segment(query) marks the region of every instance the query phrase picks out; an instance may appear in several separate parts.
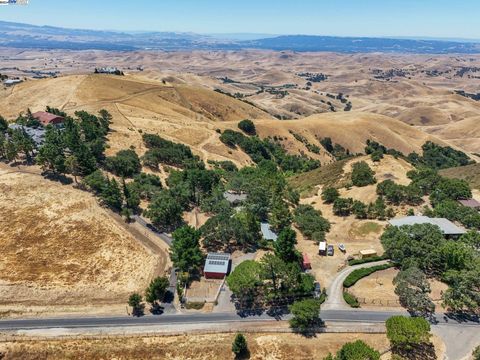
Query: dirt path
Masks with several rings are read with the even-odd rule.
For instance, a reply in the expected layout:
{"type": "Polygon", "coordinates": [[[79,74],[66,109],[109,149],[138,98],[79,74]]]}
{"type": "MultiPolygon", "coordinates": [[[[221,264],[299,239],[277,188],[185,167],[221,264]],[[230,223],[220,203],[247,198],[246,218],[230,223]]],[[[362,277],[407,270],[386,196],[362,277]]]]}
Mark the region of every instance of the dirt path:
{"type": "Polygon", "coordinates": [[[330,286],[327,291],[328,298],[322,306],[322,309],[329,310],[339,310],[350,309],[350,308],[343,298],[343,283],[349,274],[358,269],[371,267],[377,265],[387,264],[389,262],[385,260],[386,261],[373,262],[354,266],[350,266],[346,268],[339,272],[332,282],[330,286]]]}

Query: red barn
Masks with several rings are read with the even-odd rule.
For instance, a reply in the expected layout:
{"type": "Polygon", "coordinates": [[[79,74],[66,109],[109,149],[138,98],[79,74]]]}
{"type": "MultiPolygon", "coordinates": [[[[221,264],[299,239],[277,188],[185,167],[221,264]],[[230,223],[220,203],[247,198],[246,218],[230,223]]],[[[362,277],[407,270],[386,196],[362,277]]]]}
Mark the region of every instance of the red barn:
{"type": "Polygon", "coordinates": [[[228,274],[230,267],[230,258],[231,258],[230,254],[218,253],[208,253],[204,268],[204,274],[205,278],[210,279],[222,279],[228,274]]]}
{"type": "Polygon", "coordinates": [[[45,126],[49,125],[60,124],[64,122],[64,118],[61,116],[56,115],[46,112],[41,111],[33,114],[32,115],[32,116],[45,126]]]}

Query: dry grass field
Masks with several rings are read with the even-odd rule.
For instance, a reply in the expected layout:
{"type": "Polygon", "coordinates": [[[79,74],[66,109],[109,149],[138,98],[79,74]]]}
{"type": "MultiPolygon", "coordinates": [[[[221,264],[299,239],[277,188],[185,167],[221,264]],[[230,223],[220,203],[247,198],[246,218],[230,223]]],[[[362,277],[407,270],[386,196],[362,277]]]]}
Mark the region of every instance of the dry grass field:
{"type": "MultiPolygon", "coordinates": [[[[87,359],[91,360],[110,359],[160,359],[185,360],[234,359],[231,349],[234,334],[213,334],[211,335],[200,335],[153,337],[134,337],[109,339],[89,340],[18,341],[14,343],[0,343],[0,354],[4,354],[3,360],[17,359],[21,360],[40,359],[87,359]]],[[[246,334],[252,360],[296,360],[321,359],[330,353],[337,351],[344,343],[360,339],[381,351],[388,349],[389,344],[385,334],[320,334],[313,338],[306,338],[299,335],[289,334],[246,334]]]]}
{"type": "MultiPolygon", "coordinates": [[[[398,297],[394,291],[395,287],[393,284],[393,280],[400,270],[391,268],[386,270],[376,272],[369,276],[359,280],[349,291],[358,298],[362,304],[362,308],[401,308],[398,302],[398,297]]],[[[433,300],[437,307],[437,311],[445,311],[441,306],[441,293],[447,289],[447,285],[435,279],[428,281],[430,282],[431,290],[430,298],[433,300]]]]}
{"type": "Polygon", "coordinates": [[[34,173],[18,173],[15,169],[3,165],[0,170],[0,244],[2,251],[0,266],[0,314],[13,315],[25,312],[34,313],[53,312],[57,313],[74,311],[85,312],[125,312],[125,302],[130,292],[143,290],[154,274],[166,265],[165,259],[149,252],[128,232],[121,226],[101,207],[93,196],[70,186],[47,180],[34,173]]]}

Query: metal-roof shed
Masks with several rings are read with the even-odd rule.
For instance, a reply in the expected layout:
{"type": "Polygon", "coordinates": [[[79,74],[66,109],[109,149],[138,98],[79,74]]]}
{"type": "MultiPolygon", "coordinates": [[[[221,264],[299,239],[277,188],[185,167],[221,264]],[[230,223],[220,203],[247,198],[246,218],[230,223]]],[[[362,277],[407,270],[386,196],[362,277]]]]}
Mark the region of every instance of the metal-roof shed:
{"type": "Polygon", "coordinates": [[[263,222],[261,224],[261,230],[263,237],[265,240],[269,240],[276,241],[278,237],[278,235],[272,231],[269,223],[263,222]]]}
{"type": "Polygon", "coordinates": [[[462,205],[466,207],[472,208],[478,210],[480,210],[480,202],[474,199],[469,199],[465,200],[458,200],[458,202],[462,205]]]}
{"type": "Polygon", "coordinates": [[[231,258],[230,254],[222,253],[208,253],[204,268],[204,272],[208,278],[208,275],[224,275],[228,274],[230,260],[231,258]]]}
{"type": "Polygon", "coordinates": [[[442,232],[446,235],[461,235],[466,233],[466,230],[459,227],[447,219],[443,218],[430,218],[426,216],[410,216],[402,218],[389,220],[389,224],[398,227],[406,225],[426,224],[430,224],[438,226],[442,232]]]}

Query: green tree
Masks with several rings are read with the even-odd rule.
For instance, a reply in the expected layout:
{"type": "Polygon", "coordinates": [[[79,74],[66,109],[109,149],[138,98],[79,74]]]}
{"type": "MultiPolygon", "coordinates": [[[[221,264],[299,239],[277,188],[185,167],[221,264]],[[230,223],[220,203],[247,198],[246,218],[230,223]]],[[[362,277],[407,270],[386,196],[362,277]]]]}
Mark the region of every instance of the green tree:
{"type": "Polygon", "coordinates": [[[352,182],[354,186],[362,187],[376,183],[375,175],[374,171],[370,168],[366,162],[362,161],[363,162],[358,162],[353,164],[352,171],[352,182]]]}
{"type": "Polygon", "coordinates": [[[411,314],[423,316],[429,318],[431,317],[435,310],[435,306],[429,296],[431,291],[429,283],[424,273],[419,268],[412,266],[400,272],[395,278],[393,282],[395,286],[395,292],[399,297],[400,302],[411,314]]]}
{"type": "Polygon", "coordinates": [[[193,273],[199,269],[203,262],[204,257],[200,248],[200,240],[201,232],[190,226],[183,226],[172,232],[173,239],[170,251],[170,257],[175,267],[183,272],[193,273]]]}
{"type": "Polygon", "coordinates": [[[244,356],[248,354],[248,347],[246,339],[244,335],[240,333],[237,333],[232,344],[232,351],[235,355],[238,358],[244,356]]]}
{"type": "Polygon", "coordinates": [[[64,139],[60,130],[50,126],[48,126],[45,136],[45,141],[43,145],[40,149],[36,158],[36,162],[41,166],[44,171],[50,171],[56,174],[60,173],[61,174],[65,173],[66,169],[65,160],[66,160],[64,139]]]}
{"type": "Polygon", "coordinates": [[[273,200],[272,204],[271,213],[269,219],[271,227],[276,231],[280,231],[285,228],[287,228],[291,225],[292,221],[292,217],[287,203],[277,195],[273,200]]]}
{"type": "Polygon", "coordinates": [[[251,135],[256,135],[256,129],[254,123],[250,120],[246,119],[241,121],[238,123],[238,128],[245,132],[246,134],[251,135]]]}
{"type": "Polygon", "coordinates": [[[302,333],[306,333],[312,330],[312,327],[318,326],[320,323],[320,304],[317,300],[313,299],[305,299],[307,300],[297,301],[288,307],[293,316],[289,322],[291,328],[302,333]]]}
{"type": "Polygon", "coordinates": [[[455,312],[469,312],[476,315],[480,314],[480,262],[478,259],[472,264],[471,269],[461,271],[453,270],[449,270],[443,275],[443,279],[449,286],[442,296],[444,306],[455,312]]]}
{"type": "Polygon", "coordinates": [[[323,360],[380,360],[380,353],[362,341],[362,340],[358,340],[354,342],[347,343],[338,351],[335,357],[331,354],[323,360]]]}
{"type": "Polygon", "coordinates": [[[132,307],[134,316],[138,316],[142,315],[143,311],[143,305],[142,303],[143,299],[141,295],[137,293],[132,293],[134,294],[131,294],[128,300],[128,305],[132,307]]]}
{"type": "Polygon", "coordinates": [[[261,294],[261,287],[263,284],[260,277],[261,271],[261,267],[259,263],[252,260],[246,260],[235,267],[234,271],[227,277],[227,284],[242,308],[247,307],[252,307],[256,302],[261,294]]]}
{"type": "Polygon", "coordinates": [[[423,318],[414,318],[402,316],[394,316],[386,320],[387,336],[393,348],[396,349],[407,350],[412,349],[420,345],[428,343],[431,336],[430,331],[430,325],[428,321],[423,318]]]}
{"type": "Polygon", "coordinates": [[[85,177],[82,181],[83,184],[92,191],[96,193],[97,194],[101,194],[108,185],[109,180],[104,176],[101,170],[96,170],[96,171],[89,175],[85,177]]]}
{"type": "Polygon", "coordinates": [[[183,209],[181,205],[176,198],[172,196],[171,192],[164,190],[155,195],[146,212],[145,215],[152,220],[153,224],[158,227],[163,228],[174,228],[183,221],[182,217],[183,209]]]}
{"type": "Polygon", "coordinates": [[[111,180],[107,180],[107,182],[100,196],[104,204],[113,210],[118,212],[122,210],[123,200],[122,191],[121,191],[117,181],[113,177],[111,180]]]}
{"type": "Polygon", "coordinates": [[[74,155],[70,155],[65,159],[65,163],[66,171],[74,176],[74,180],[77,185],[78,183],[77,176],[81,175],[80,165],[79,164],[78,160],[74,155]]]}
{"type": "Polygon", "coordinates": [[[366,219],[368,216],[367,207],[368,206],[360,201],[356,200],[353,203],[351,210],[357,219],[366,219]]]}
{"type": "Polygon", "coordinates": [[[473,360],[480,360],[480,346],[477,346],[472,353],[472,356],[473,360]]]}
{"type": "Polygon", "coordinates": [[[135,212],[138,212],[141,201],[141,200],[138,189],[132,184],[134,183],[127,184],[124,179],[122,179],[123,195],[125,199],[125,202],[126,208],[135,212]]]}
{"type": "Polygon", "coordinates": [[[338,216],[348,216],[350,215],[352,211],[352,207],[354,202],[353,199],[349,198],[338,198],[334,201],[333,206],[333,213],[338,216]]]}
{"type": "Polygon", "coordinates": [[[337,189],[329,187],[328,187],[322,190],[322,199],[325,204],[331,204],[340,197],[340,194],[337,189]]]}
{"type": "Polygon", "coordinates": [[[7,131],[8,127],[8,123],[5,118],[0,115],[0,132],[4,132],[7,131]]]}
{"type": "Polygon", "coordinates": [[[169,282],[168,278],[164,277],[158,277],[153,279],[147,288],[145,292],[145,300],[149,303],[153,305],[157,305],[158,303],[163,301],[169,286],[169,282]]]}
{"type": "Polygon", "coordinates": [[[275,255],[281,259],[286,262],[290,262],[298,260],[298,255],[296,251],[295,246],[297,244],[296,235],[295,231],[289,228],[284,228],[279,234],[277,239],[274,244],[275,255]]]}
{"type": "Polygon", "coordinates": [[[294,220],[296,225],[305,237],[309,238],[316,241],[320,241],[324,240],[326,232],[330,231],[330,222],[322,216],[321,212],[315,209],[310,205],[301,204],[295,209],[294,214],[294,220]]]}
{"type": "Polygon", "coordinates": [[[141,167],[141,163],[139,158],[135,151],[130,149],[128,150],[123,150],[119,151],[116,155],[112,157],[108,157],[106,161],[106,165],[107,169],[111,171],[115,174],[119,176],[126,177],[131,177],[136,174],[140,173],[141,167]]]}

